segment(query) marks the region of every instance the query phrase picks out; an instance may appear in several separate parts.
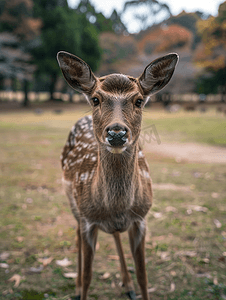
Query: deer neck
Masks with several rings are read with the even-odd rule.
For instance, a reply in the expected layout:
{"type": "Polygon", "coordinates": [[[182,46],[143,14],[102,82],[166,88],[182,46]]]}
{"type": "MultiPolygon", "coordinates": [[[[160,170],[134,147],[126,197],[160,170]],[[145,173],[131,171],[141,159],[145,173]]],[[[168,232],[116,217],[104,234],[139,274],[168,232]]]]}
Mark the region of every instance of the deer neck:
{"type": "Polygon", "coordinates": [[[120,154],[112,154],[107,150],[103,149],[99,149],[98,154],[98,159],[97,180],[97,184],[99,192],[103,198],[105,205],[110,209],[117,209],[117,211],[128,209],[133,204],[136,185],[137,180],[135,180],[138,173],[138,145],[136,144],[124,153],[120,154]]]}

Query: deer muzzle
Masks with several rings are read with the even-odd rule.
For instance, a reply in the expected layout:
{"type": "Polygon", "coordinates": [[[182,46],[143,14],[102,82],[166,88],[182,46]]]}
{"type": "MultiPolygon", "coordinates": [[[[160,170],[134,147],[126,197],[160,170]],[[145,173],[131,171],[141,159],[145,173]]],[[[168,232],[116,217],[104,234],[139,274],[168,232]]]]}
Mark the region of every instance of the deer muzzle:
{"type": "Polygon", "coordinates": [[[125,147],[128,142],[129,136],[128,131],[129,133],[129,129],[125,126],[122,125],[118,123],[116,123],[109,126],[107,127],[105,133],[105,140],[108,146],[107,148],[110,152],[115,153],[120,153],[122,152],[127,148],[125,147]]]}

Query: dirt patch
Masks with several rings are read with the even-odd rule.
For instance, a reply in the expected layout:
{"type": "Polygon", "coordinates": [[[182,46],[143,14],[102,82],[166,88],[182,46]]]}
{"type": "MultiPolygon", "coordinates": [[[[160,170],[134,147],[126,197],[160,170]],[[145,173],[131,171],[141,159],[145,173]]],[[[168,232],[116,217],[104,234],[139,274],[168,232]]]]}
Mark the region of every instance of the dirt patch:
{"type": "Polygon", "coordinates": [[[226,148],[217,146],[212,146],[204,145],[193,143],[169,143],[163,142],[160,144],[145,144],[144,148],[144,152],[149,153],[157,154],[165,156],[165,157],[174,158],[176,162],[188,162],[211,163],[219,163],[226,164],[226,148]]]}

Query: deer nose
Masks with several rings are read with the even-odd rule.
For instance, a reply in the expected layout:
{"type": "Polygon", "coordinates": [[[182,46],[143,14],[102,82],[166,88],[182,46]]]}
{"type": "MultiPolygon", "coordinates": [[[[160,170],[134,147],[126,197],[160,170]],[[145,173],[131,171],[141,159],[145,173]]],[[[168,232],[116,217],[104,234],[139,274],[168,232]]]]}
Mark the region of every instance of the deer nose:
{"type": "Polygon", "coordinates": [[[127,131],[128,131],[126,127],[124,127],[117,123],[114,124],[110,126],[106,129],[107,133],[107,134],[106,138],[108,142],[109,142],[111,146],[115,146],[115,147],[124,145],[126,142],[128,138],[127,135],[127,131]]]}

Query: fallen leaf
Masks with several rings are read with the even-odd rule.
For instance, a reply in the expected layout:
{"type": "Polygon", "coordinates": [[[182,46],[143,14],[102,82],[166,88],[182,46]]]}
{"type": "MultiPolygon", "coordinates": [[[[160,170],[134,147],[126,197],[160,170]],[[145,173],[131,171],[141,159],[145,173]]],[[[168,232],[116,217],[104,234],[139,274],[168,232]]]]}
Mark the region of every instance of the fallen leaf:
{"type": "Polygon", "coordinates": [[[180,256],[195,257],[197,254],[197,252],[193,251],[178,251],[174,254],[180,256]]]}
{"type": "Polygon", "coordinates": [[[27,198],[26,201],[27,203],[32,204],[33,203],[33,199],[31,198],[27,198]]]}
{"type": "Polygon", "coordinates": [[[100,279],[107,279],[112,275],[108,272],[105,272],[101,277],[100,275],[100,279]]]}
{"type": "Polygon", "coordinates": [[[73,263],[67,259],[69,258],[65,258],[62,260],[56,260],[56,264],[62,267],[66,267],[71,265],[73,263]]]}
{"type": "Polygon", "coordinates": [[[172,206],[168,206],[167,208],[166,206],[166,210],[165,208],[166,212],[176,212],[174,213],[178,212],[177,208],[176,208],[172,206]]]}
{"type": "Polygon", "coordinates": [[[24,238],[25,237],[20,236],[15,239],[20,243],[23,242],[24,238]]]}
{"type": "Polygon", "coordinates": [[[213,192],[211,195],[213,199],[214,198],[215,199],[219,197],[219,194],[217,192],[213,192]]]}
{"type": "Polygon", "coordinates": [[[77,278],[78,274],[73,272],[68,272],[70,273],[64,273],[63,276],[67,278],[77,278]]]}
{"type": "Polygon", "coordinates": [[[170,253],[166,251],[164,251],[160,253],[161,259],[165,261],[169,261],[170,259],[170,253]]]}
{"type": "Polygon", "coordinates": [[[206,207],[201,206],[197,205],[190,205],[189,204],[188,209],[197,211],[198,212],[207,212],[208,210],[208,208],[206,207]]]}
{"type": "Polygon", "coordinates": [[[107,255],[108,259],[115,260],[119,260],[119,256],[117,255],[108,255],[108,257],[107,255]]]}
{"type": "Polygon", "coordinates": [[[150,288],[148,289],[148,293],[152,293],[156,291],[156,287],[152,287],[154,288],[150,288]]]}
{"type": "Polygon", "coordinates": [[[7,259],[10,255],[8,252],[2,252],[0,255],[0,260],[3,261],[7,259]]]}
{"type": "Polygon", "coordinates": [[[200,261],[206,263],[207,264],[211,261],[207,258],[203,258],[205,259],[201,259],[200,261]]]}
{"type": "Polygon", "coordinates": [[[53,258],[54,257],[51,257],[47,258],[40,258],[39,257],[38,262],[42,263],[44,267],[45,267],[52,262],[53,258]]]}
{"type": "Polygon", "coordinates": [[[0,263],[0,267],[3,268],[9,268],[9,265],[6,263],[0,263]]]}
{"type": "Polygon", "coordinates": [[[196,277],[200,278],[204,278],[205,277],[210,279],[211,278],[213,277],[209,274],[211,273],[199,273],[195,275],[197,276],[196,277]]]}
{"type": "Polygon", "coordinates": [[[173,270],[169,273],[174,277],[177,275],[175,271],[173,270]]]}
{"type": "Polygon", "coordinates": [[[215,219],[214,220],[214,224],[215,224],[217,228],[221,228],[222,226],[221,222],[219,220],[215,219]]]}
{"type": "Polygon", "coordinates": [[[170,286],[170,291],[169,292],[171,293],[175,291],[175,286],[176,288],[175,283],[172,282],[170,286]]]}
{"type": "Polygon", "coordinates": [[[29,272],[34,273],[41,273],[43,269],[43,265],[40,265],[40,266],[36,268],[37,267],[33,267],[29,268],[29,272]]]}
{"type": "Polygon", "coordinates": [[[21,276],[17,274],[14,274],[8,281],[12,282],[15,281],[14,287],[18,287],[20,283],[21,279],[21,276]]]}
{"type": "Polygon", "coordinates": [[[153,216],[157,219],[162,218],[162,216],[163,216],[161,212],[155,212],[157,213],[153,213],[153,216]]]}

